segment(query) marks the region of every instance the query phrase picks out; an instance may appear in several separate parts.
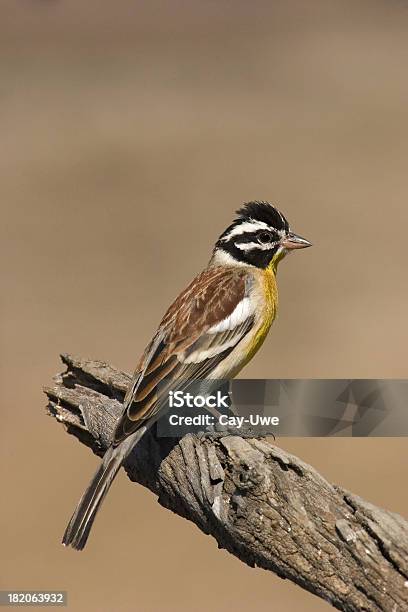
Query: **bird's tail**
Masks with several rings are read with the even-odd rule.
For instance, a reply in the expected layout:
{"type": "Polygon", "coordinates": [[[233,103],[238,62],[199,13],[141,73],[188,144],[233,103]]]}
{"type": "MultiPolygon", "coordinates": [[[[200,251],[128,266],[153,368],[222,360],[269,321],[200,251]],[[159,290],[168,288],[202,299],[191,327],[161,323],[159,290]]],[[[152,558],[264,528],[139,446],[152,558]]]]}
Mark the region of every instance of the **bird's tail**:
{"type": "Polygon", "coordinates": [[[89,534],[97,512],[113,481],[123,462],[132,449],[146,431],[146,427],[143,427],[128,437],[116,447],[110,447],[106,452],[101,465],[79,502],[70,520],[63,537],[62,543],[67,546],[71,546],[75,549],[82,550],[86,544],[89,534]]]}

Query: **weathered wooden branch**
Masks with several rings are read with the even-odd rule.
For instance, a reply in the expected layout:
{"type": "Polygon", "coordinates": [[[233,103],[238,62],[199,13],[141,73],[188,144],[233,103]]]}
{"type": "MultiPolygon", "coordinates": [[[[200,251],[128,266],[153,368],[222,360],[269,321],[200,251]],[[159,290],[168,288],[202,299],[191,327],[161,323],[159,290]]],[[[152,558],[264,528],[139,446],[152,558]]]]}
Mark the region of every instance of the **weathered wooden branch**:
{"type": "MultiPolygon", "coordinates": [[[[401,516],[378,508],[343,489],[326,481],[314,468],[263,439],[245,439],[235,436],[209,438],[190,434],[179,440],[156,437],[154,429],[146,434],[127,460],[125,468],[131,480],[142,484],[157,494],[159,503],[176,513],[192,521],[203,531],[216,539],[220,548],[224,548],[250,566],[258,566],[289,579],[344,611],[378,611],[401,612],[408,609],[408,524],[401,516]]],[[[121,411],[121,402],[130,377],[105,363],[62,355],[67,371],[55,378],[54,386],[44,389],[49,399],[48,412],[98,455],[102,455],[109,444],[115,423],[121,411]]]]}

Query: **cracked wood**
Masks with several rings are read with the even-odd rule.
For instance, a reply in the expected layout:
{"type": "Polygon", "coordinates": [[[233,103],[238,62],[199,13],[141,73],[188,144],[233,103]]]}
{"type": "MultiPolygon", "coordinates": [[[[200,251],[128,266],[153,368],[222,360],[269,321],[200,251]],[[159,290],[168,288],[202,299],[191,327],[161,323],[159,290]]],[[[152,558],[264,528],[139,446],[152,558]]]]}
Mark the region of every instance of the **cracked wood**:
{"type": "MultiPolygon", "coordinates": [[[[250,566],[264,568],[292,581],[344,611],[378,611],[401,612],[408,609],[408,524],[401,516],[376,507],[342,488],[329,483],[312,467],[264,439],[244,439],[237,436],[200,437],[190,434],[179,440],[156,437],[154,427],[143,438],[128,458],[125,467],[130,479],[147,487],[157,495],[160,504],[195,523],[201,530],[215,538],[220,548],[224,548],[250,566]]],[[[113,368],[109,364],[61,355],[67,371],[55,377],[53,385],[44,389],[48,397],[48,413],[64,424],[66,430],[101,456],[109,445],[115,424],[121,412],[121,404],[130,376],[113,368]]]]}

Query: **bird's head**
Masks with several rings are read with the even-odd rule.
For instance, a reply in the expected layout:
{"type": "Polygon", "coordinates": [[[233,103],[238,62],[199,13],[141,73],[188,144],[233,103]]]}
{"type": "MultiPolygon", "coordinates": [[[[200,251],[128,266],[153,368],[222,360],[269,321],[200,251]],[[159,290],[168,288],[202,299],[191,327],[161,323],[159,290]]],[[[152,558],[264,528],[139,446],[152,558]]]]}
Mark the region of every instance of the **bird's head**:
{"type": "Polygon", "coordinates": [[[291,231],[287,220],[279,210],[267,202],[260,201],[248,202],[237,211],[237,217],[234,221],[223,233],[219,238],[214,249],[213,260],[220,263],[241,264],[251,265],[263,269],[270,267],[275,269],[279,261],[291,250],[309,247],[311,243],[291,231]]]}

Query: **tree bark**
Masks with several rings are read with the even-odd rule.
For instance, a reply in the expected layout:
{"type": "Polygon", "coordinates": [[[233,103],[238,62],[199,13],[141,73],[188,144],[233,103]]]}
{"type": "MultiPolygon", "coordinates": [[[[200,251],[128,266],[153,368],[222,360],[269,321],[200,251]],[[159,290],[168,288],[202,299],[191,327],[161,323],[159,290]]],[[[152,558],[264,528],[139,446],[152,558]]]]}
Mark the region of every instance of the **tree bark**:
{"type": "MultiPolygon", "coordinates": [[[[130,479],[147,487],[156,494],[161,505],[194,522],[204,533],[212,535],[220,548],[224,548],[250,566],[264,568],[292,581],[344,611],[378,611],[401,612],[408,609],[408,524],[401,516],[379,508],[338,486],[329,483],[312,467],[264,439],[246,439],[232,435],[198,436],[190,434],[181,439],[157,438],[153,427],[130,454],[124,467],[130,479]]],[[[105,363],[62,355],[62,360],[67,367],[65,372],[55,377],[53,386],[44,389],[49,399],[47,410],[69,431],[101,457],[109,445],[115,424],[122,410],[121,405],[130,377],[105,363]]]]}

